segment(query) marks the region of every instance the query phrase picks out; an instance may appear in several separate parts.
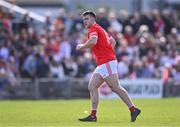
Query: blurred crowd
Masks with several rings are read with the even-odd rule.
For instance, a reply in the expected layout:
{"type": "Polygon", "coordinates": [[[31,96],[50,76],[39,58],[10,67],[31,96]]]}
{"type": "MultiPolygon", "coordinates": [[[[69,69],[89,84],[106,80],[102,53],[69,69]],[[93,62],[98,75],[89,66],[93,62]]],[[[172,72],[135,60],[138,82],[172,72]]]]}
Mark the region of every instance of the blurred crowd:
{"type": "MultiPolygon", "coordinates": [[[[60,78],[70,77],[85,78],[89,79],[96,65],[90,50],[76,52],[75,48],[78,43],[86,42],[87,38],[86,30],[84,28],[80,11],[74,12],[68,12],[63,8],[60,9],[56,18],[52,19],[52,14],[47,14],[45,23],[41,23],[35,25],[35,21],[27,14],[18,16],[14,12],[8,11],[4,8],[0,8],[0,75],[1,81],[4,77],[8,77],[13,82],[17,77],[30,78],[60,78]]],[[[110,9],[109,11],[103,8],[96,9],[97,17],[97,22],[113,36],[117,42],[116,49],[115,49],[118,61],[118,70],[119,78],[128,78],[132,79],[139,78],[155,78],[167,80],[169,78],[173,78],[180,82],[180,21],[176,11],[167,9],[160,11],[155,9],[144,13],[135,12],[131,14],[124,10],[117,12],[110,9]]]]}

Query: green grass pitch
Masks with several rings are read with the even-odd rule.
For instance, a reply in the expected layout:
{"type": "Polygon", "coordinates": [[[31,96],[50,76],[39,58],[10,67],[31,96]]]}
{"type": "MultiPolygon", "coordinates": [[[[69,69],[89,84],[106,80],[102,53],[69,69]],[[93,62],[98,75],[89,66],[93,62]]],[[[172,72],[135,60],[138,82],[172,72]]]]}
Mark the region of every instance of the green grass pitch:
{"type": "Polygon", "coordinates": [[[97,117],[98,115],[98,122],[94,123],[80,122],[76,119],[89,115],[90,104],[90,100],[61,100],[39,101],[0,101],[0,127],[15,127],[13,126],[20,127],[180,127],[180,98],[170,99],[141,99],[133,100],[136,105],[143,111],[135,123],[130,123],[130,115],[128,110],[126,106],[119,100],[101,100],[100,103],[98,112],[97,117]]]}

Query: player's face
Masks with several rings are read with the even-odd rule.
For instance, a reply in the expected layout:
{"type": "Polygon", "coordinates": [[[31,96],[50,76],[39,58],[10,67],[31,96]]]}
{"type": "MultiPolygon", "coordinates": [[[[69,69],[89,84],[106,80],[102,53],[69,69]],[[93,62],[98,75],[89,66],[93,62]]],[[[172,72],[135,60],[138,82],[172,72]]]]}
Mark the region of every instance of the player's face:
{"type": "Polygon", "coordinates": [[[94,22],[94,18],[93,17],[89,15],[85,15],[84,17],[83,15],[83,20],[85,28],[89,28],[94,22]]]}

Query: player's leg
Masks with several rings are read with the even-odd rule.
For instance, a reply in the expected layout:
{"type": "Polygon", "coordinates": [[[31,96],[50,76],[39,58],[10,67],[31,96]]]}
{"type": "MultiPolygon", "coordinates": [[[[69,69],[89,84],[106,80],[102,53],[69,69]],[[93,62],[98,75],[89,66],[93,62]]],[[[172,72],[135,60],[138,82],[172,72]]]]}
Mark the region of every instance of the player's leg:
{"type": "Polygon", "coordinates": [[[109,76],[105,78],[105,81],[109,86],[112,90],[114,92],[119,95],[124,102],[128,107],[132,107],[134,105],[131,100],[129,96],[128,95],[127,91],[121,86],[119,85],[118,76],[117,74],[111,74],[113,75],[109,75],[109,76]]]}
{"type": "Polygon", "coordinates": [[[96,73],[95,72],[90,80],[88,88],[89,89],[92,103],[92,111],[91,115],[96,115],[96,114],[92,112],[95,111],[96,111],[98,107],[99,100],[99,96],[98,89],[100,85],[104,82],[103,78],[99,75],[101,74],[96,73]]]}
{"type": "Polygon", "coordinates": [[[116,73],[114,74],[112,74],[107,77],[104,79],[105,81],[109,86],[112,90],[114,92],[119,95],[119,96],[128,107],[131,113],[131,122],[134,122],[135,121],[137,116],[140,114],[140,110],[135,107],[130,98],[126,90],[120,85],[119,84],[118,74],[116,73]]]}
{"type": "Polygon", "coordinates": [[[100,74],[96,73],[94,73],[91,78],[89,82],[88,88],[90,93],[92,103],[92,107],[91,114],[87,117],[80,119],[78,120],[83,121],[94,121],[98,120],[96,118],[96,114],[99,101],[99,97],[98,90],[99,87],[104,81],[100,74]]]}

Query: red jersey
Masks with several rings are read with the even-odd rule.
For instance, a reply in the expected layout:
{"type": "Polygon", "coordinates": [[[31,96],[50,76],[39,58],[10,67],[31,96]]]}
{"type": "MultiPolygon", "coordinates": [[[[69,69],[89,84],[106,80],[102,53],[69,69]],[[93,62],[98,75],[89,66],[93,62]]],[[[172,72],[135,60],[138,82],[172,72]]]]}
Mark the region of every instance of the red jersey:
{"type": "Polygon", "coordinates": [[[90,37],[95,36],[99,39],[97,39],[97,43],[96,44],[92,46],[92,52],[94,53],[97,65],[100,65],[108,62],[112,60],[116,60],[116,56],[112,47],[109,41],[110,37],[104,29],[96,23],[94,23],[88,30],[88,38],[92,38],[90,37]]]}

